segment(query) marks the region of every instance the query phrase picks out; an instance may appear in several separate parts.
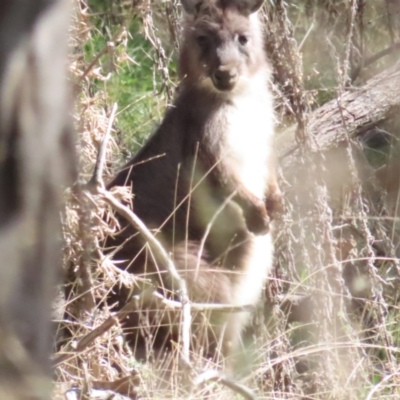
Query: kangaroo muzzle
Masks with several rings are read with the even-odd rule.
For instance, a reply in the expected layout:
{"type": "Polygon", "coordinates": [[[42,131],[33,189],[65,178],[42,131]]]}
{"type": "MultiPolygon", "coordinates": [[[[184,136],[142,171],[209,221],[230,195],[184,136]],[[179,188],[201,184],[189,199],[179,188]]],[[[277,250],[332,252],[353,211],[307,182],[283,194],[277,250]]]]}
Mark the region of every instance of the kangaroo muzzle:
{"type": "Polygon", "coordinates": [[[238,80],[238,74],[236,70],[232,69],[227,69],[223,67],[220,67],[213,73],[211,78],[215,88],[221,91],[228,91],[232,90],[235,86],[238,80]]]}

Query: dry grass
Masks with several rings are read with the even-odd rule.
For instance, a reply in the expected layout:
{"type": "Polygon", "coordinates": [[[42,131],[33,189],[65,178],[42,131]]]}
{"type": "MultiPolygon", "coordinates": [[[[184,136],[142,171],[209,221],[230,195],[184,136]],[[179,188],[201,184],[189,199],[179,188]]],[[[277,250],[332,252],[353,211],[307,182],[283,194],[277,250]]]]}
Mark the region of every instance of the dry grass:
{"type": "MultiPolygon", "coordinates": [[[[349,141],[334,153],[310,157],[307,152],[307,111],[317,102],[315,90],[305,90],[301,53],[293,37],[294,28],[289,19],[283,2],[276,1],[276,9],[268,8],[264,17],[269,28],[268,45],[272,62],[278,74],[275,88],[280,120],[299,123],[298,138],[305,150],[291,170],[282,170],[281,183],[285,193],[285,211],[276,225],[276,261],[265,294],[265,304],[258,309],[243,344],[244,350],[237,360],[238,371],[234,381],[254,392],[241,395],[263,399],[400,399],[399,340],[399,230],[399,193],[384,195],[381,182],[373,175],[372,183],[365,181],[363,172],[367,165],[356,156],[361,146],[349,141]],[[338,183],[334,180],[338,157],[345,170],[346,180],[338,183]]],[[[160,357],[154,362],[138,363],[123,338],[123,331],[116,316],[112,316],[105,301],[113,286],[122,285],[134,289],[146,287],[148,282],[118,269],[117,261],[105,256],[99,244],[118,229],[118,223],[109,204],[101,194],[93,194],[78,185],[66,192],[66,208],[64,216],[65,262],[68,278],[66,310],[68,318],[64,321],[72,335],[61,347],[57,355],[55,398],[63,400],[65,391],[74,390],[95,399],[95,390],[117,392],[130,398],[153,399],[239,399],[241,387],[230,388],[231,381],[211,374],[221,366],[190,353],[191,369],[182,364],[181,343],[176,343],[176,351],[160,357]]],[[[77,97],[75,120],[79,138],[77,145],[80,157],[80,179],[84,184],[90,179],[100,144],[109,123],[111,104],[107,91],[93,90],[94,84],[111,72],[117,75],[119,64],[127,60],[128,36],[123,28],[106,51],[119,57],[111,57],[113,68],[100,62],[101,56],[92,63],[84,59],[83,49],[95,29],[82,2],[77,4],[71,31],[71,75],[77,97]]],[[[155,29],[163,20],[147,6],[150,2],[142,0],[129,5],[121,1],[122,9],[140,15],[145,35],[154,48],[154,78],[168,102],[172,95],[173,87],[167,68],[169,59],[163,45],[168,40],[162,27],[155,29]]],[[[361,38],[354,1],[343,1],[337,11],[347,13],[350,22],[344,53],[332,59],[335,86],[332,92],[346,90],[352,54],[353,38],[361,38]]],[[[119,146],[118,121],[113,121],[113,135],[108,144],[104,180],[112,174],[112,166],[123,158],[119,146]]],[[[177,8],[170,2],[165,5],[173,38],[178,38],[177,8]]],[[[129,204],[130,191],[126,187],[112,193],[117,199],[129,204]]],[[[400,137],[399,130],[390,133],[400,137]]]]}

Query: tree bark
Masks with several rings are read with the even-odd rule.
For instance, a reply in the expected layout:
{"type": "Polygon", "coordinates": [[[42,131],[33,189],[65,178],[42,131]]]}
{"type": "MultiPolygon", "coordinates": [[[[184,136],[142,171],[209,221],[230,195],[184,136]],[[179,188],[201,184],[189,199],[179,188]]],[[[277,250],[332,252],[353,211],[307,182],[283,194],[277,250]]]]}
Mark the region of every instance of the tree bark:
{"type": "MultiPolygon", "coordinates": [[[[328,151],[337,146],[348,138],[353,138],[361,135],[372,127],[384,121],[399,112],[400,108],[400,61],[392,67],[377,75],[360,87],[351,87],[341,95],[325,104],[308,115],[308,132],[310,139],[310,152],[328,151]]],[[[283,170],[291,166],[299,155],[300,147],[296,140],[296,126],[291,126],[277,136],[277,149],[283,170]]]]}
{"type": "Polygon", "coordinates": [[[61,246],[62,240],[60,218],[62,187],[71,183],[74,175],[74,146],[69,119],[70,101],[65,74],[67,63],[67,35],[69,20],[69,2],[62,0],[1,0],[0,5],[0,256],[0,399],[41,399],[50,397],[49,382],[50,363],[49,358],[52,347],[52,335],[50,327],[51,304],[55,293],[55,282],[61,275],[61,246]]]}

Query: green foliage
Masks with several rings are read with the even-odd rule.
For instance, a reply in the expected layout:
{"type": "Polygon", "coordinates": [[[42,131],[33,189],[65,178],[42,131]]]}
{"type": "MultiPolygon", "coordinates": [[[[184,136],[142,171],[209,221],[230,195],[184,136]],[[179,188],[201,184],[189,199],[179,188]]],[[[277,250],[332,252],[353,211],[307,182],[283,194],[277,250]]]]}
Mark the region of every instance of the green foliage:
{"type": "MultiPolygon", "coordinates": [[[[106,93],[110,103],[117,102],[119,107],[117,127],[120,132],[120,143],[129,153],[137,151],[146,139],[155,129],[163,114],[166,104],[154,61],[155,53],[151,44],[145,37],[142,31],[142,21],[134,14],[121,16],[103,2],[94,0],[90,3],[91,11],[91,22],[97,28],[92,30],[91,38],[86,44],[84,49],[87,65],[101,53],[99,61],[93,68],[100,68],[99,77],[93,80],[91,89],[95,92],[102,91],[106,93]],[[109,41],[115,42],[115,49],[111,51],[104,51],[109,41]],[[127,42],[120,39],[125,26],[128,33],[127,42]]],[[[176,69],[175,63],[171,62],[170,68],[173,74],[176,69]]]]}

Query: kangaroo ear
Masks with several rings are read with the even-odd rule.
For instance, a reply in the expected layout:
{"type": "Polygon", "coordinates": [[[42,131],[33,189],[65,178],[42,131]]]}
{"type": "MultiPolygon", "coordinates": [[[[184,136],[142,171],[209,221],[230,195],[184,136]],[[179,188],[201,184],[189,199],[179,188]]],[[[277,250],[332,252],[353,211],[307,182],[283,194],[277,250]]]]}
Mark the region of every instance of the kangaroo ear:
{"type": "Polygon", "coordinates": [[[190,15],[193,15],[197,13],[201,4],[204,1],[200,0],[181,0],[181,3],[185,12],[190,15]]]}
{"type": "Polygon", "coordinates": [[[230,1],[228,0],[228,4],[230,2],[234,4],[241,13],[249,15],[250,14],[257,12],[262,6],[264,2],[264,0],[232,0],[230,1]]]}

